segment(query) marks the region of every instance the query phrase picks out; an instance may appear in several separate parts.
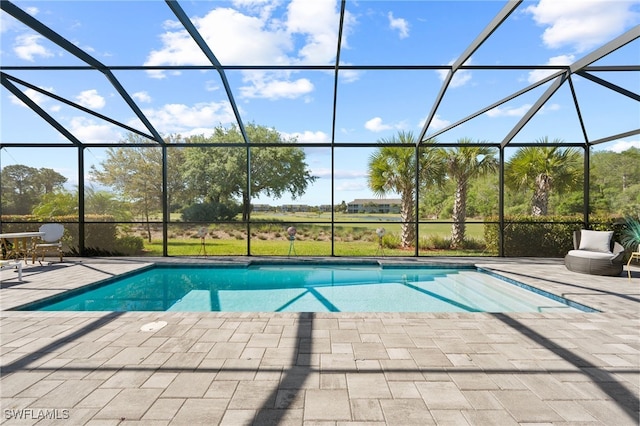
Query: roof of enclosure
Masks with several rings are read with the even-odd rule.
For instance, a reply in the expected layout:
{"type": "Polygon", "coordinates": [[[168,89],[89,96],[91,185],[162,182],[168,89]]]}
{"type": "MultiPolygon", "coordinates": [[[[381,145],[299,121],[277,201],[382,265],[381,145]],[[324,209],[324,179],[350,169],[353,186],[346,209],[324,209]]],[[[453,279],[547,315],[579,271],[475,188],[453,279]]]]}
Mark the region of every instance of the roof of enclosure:
{"type": "Polygon", "coordinates": [[[546,135],[570,143],[591,145],[640,135],[640,25],[640,2],[636,1],[350,1],[322,0],[198,2],[176,1],[2,1],[2,146],[110,146],[133,134],[152,144],[172,143],[169,135],[205,134],[217,126],[236,125],[248,143],[247,123],[267,125],[307,143],[344,144],[369,143],[399,130],[412,130],[421,142],[431,137],[449,144],[464,136],[502,145],[528,143],[546,135]]]}

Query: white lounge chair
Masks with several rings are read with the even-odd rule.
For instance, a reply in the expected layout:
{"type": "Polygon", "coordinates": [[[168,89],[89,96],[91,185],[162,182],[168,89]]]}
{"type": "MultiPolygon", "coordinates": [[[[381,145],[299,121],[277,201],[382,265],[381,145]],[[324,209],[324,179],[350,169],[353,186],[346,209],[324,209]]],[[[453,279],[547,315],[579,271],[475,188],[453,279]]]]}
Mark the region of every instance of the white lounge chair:
{"type": "Polygon", "coordinates": [[[19,260],[0,260],[0,270],[11,269],[16,268],[18,272],[18,280],[22,282],[22,262],[19,260]]]}
{"type": "Polygon", "coordinates": [[[35,264],[35,260],[40,254],[41,256],[39,262],[41,265],[46,253],[50,251],[56,251],[59,256],[61,263],[63,259],[62,242],[60,241],[64,234],[64,225],[57,223],[49,223],[40,226],[39,231],[45,234],[40,238],[45,242],[36,244],[34,248],[32,260],[35,264]]]}

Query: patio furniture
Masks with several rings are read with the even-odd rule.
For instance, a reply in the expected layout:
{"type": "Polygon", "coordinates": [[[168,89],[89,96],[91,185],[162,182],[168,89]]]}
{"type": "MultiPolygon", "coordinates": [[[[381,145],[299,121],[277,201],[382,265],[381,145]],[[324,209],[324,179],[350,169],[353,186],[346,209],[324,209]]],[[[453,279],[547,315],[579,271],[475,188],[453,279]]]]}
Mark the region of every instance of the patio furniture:
{"type": "Polygon", "coordinates": [[[44,242],[36,244],[33,253],[32,261],[35,263],[35,259],[40,255],[42,256],[39,262],[41,265],[47,252],[54,251],[58,254],[61,262],[62,262],[63,258],[62,244],[61,239],[64,234],[64,225],[57,223],[43,224],[39,229],[43,234],[41,238],[44,242]]]}
{"type": "Polygon", "coordinates": [[[0,234],[0,244],[2,259],[8,260],[9,259],[17,259],[22,258],[26,261],[27,257],[33,253],[36,238],[44,236],[44,232],[12,232],[10,233],[4,233],[0,234]]]}
{"type": "Polygon", "coordinates": [[[11,269],[17,269],[18,275],[18,280],[22,282],[22,262],[18,260],[0,260],[0,270],[11,269]]]}
{"type": "Polygon", "coordinates": [[[574,232],[573,237],[574,250],[570,250],[565,257],[564,261],[567,269],[574,272],[595,275],[617,276],[622,273],[624,262],[624,247],[613,240],[613,231],[606,231],[579,230],[574,232]]]}

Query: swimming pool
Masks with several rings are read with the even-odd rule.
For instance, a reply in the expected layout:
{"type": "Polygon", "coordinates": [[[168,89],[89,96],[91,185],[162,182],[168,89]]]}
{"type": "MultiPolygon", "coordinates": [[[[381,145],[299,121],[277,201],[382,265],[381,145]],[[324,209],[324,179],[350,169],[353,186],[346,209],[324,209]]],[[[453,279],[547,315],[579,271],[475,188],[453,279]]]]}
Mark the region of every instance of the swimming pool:
{"type": "Polygon", "coordinates": [[[432,267],[401,265],[390,266],[350,264],[270,264],[243,266],[216,266],[156,265],[133,274],[101,282],[51,299],[26,306],[21,310],[58,311],[171,311],[194,312],[210,311],[223,312],[576,312],[589,309],[543,292],[527,290],[523,284],[507,281],[474,267],[432,267]]]}

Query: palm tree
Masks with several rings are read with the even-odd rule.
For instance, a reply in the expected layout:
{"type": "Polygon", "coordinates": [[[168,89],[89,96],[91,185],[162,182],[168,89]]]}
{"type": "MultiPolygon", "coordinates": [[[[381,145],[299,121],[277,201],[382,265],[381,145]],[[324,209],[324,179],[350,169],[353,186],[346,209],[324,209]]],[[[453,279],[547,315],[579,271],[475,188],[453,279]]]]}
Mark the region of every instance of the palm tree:
{"type": "MultiPolygon", "coordinates": [[[[576,148],[562,148],[558,146],[549,146],[548,137],[535,141],[542,146],[532,146],[520,148],[512,158],[507,162],[505,170],[505,183],[512,188],[518,190],[525,188],[533,190],[533,195],[531,201],[531,215],[536,216],[542,216],[548,213],[549,198],[552,191],[556,191],[560,194],[577,188],[582,179],[581,154],[576,148]]],[[[551,144],[557,144],[563,141],[556,139],[551,144]]]]}
{"type": "MultiPolygon", "coordinates": [[[[401,220],[402,226],[401,244],[403,248],[409,248],[415,241],[416,231],[415,227],[416,201],[416,146],[417,142],[412,132],[400,131],[397,136],[382,139],[378,141],[382,146],[372,153],[369,159],[368,166],[369,173],[368,182],[369,187],[376,196],[382,197],[390,193],[398,193],[401,198],[401,220]]],[[[419,183],[424,184],[430,179],[426,165],[431,163],[430,158],[434,151],[429,149],[421,149],[419,157],[421,178],[419,183]]],[[[435,141],[427,141],[426,144],[431,144],[435,141]]]]}
{"type": "Polygon", "coordinates": [[[489,147],[476,145],[468,138],[463,138],[456,142],[462,145],[454,148],[439,148],[436,155],[438,160],[444,167],[447,175],[455,184],[455,193],[452,217],[453,222],[452,226],[451,243],[452,249],[461,247],[465,238],[466,205],[468,186],[471,179],[497,170],[497,161],[495,157],[495,149],[489,147]]]}

